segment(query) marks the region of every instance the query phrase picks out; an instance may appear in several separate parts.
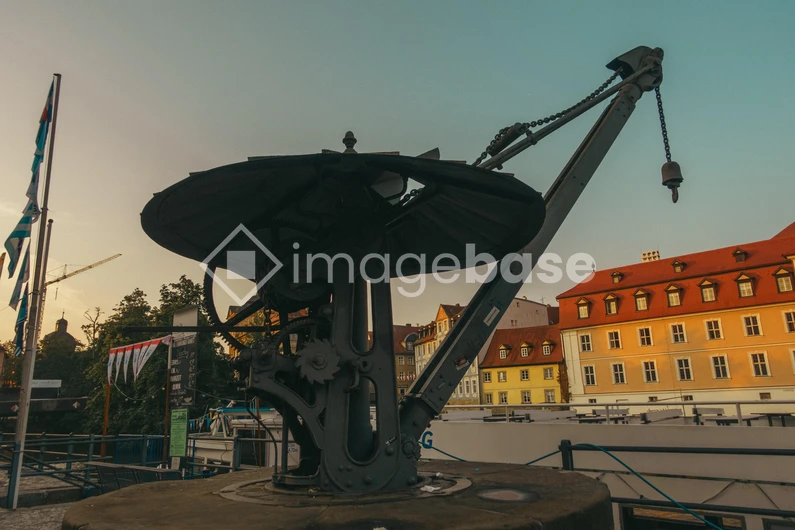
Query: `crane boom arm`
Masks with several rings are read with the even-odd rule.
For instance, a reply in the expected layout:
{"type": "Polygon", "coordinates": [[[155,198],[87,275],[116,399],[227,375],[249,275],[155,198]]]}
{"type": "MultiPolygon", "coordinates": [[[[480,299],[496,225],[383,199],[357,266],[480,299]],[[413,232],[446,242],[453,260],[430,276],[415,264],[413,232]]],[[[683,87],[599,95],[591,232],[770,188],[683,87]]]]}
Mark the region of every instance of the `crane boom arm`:
{"type": "Polygon", "coordinates": [[[106,263],[115,259],[121,256],[123,254],[117,254],[92,264],[56,278],[45,283],[45,287],[58,282],[59,282],[96,267],[106,263]]]}

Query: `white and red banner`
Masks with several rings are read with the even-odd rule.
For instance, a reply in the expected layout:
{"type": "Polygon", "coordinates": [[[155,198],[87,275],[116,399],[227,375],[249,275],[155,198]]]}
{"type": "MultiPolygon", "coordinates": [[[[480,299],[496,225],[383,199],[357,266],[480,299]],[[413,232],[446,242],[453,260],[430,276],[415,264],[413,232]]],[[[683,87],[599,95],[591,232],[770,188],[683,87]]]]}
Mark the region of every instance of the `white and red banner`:
{"type": "Polygon", "coordinates": [[[132,360],[133,379],[137,380],[138,375],[157,347],[161,344],[169,344],[173,336],[169,335],[157,339],[111,349],[109,353],[108,367],[107,371],[108,379],[108,384],[115,383],[118,379],[119,373],[123,363],[124,381],[127,382],[127,373],[131,358],[132,360]],[[113,374],[114,362],[115,364],[115,378],[113,374]]]}

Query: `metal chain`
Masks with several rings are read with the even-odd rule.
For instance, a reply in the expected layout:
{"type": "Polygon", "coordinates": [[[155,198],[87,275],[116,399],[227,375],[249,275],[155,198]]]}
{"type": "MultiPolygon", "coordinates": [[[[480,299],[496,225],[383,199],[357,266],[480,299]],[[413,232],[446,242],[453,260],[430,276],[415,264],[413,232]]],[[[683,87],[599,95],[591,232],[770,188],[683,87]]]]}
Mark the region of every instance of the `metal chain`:
{"type": "MultiPolygon", "coordinates": [[[[594,91],[579,102],[560,112],[535,120],[521,124],[518,133],[523,134],[528,133],[531,128],[547,124],[563,117],[594,99],[611,85],[620,74],[621,69],[618,69],[601,85],[594,91]]],[[[487,147],[472,165],[477,166],[488,156],[492,154],[494,147],[498,142],[512,126],[501,128],[487,147]]]]}
{"type": "Polygon", "coordinates": [[[666,124],[660,90],[658,85],[655,90],[660,121],[667,163],[672,161],[669,142],[666,124]]]}

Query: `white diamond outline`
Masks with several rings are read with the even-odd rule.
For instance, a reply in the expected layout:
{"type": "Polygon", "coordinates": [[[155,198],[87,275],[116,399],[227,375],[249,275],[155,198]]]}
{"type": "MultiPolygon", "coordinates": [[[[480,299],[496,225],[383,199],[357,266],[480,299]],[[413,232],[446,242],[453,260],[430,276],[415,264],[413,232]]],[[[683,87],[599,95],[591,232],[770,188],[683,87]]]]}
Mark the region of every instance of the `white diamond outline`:
{"type": "Polygon", "coordinates": [[[283,267],[283,263],[250,231],[241,222],[199,265],[206,275],[207,274],[240,306],[244,306],[271,278],[275,274],[283,267]],[[228,243],[242,231],[246,236],[252,242],[269,258],[273,261],[276,266],[259,282],[247,293],[245,299],[241,299],[225,284],[221,278],[214,274],[208,265],[228,244],[228,243]]]}

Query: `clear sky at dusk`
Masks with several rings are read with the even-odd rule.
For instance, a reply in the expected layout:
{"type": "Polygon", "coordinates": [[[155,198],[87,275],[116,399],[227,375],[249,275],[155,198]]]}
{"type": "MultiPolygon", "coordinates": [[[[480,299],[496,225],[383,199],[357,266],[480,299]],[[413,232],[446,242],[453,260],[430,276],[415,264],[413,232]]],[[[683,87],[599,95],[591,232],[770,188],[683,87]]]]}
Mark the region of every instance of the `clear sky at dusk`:
{"type": "MultiPolygon", "coordinates": [[[[210,2],[195,0],[116,2],[0,2],[0,233],[4,239],[17,222],[24,204],[39,117],[53,72],[64,74],[50,205],[55,222],[49,268],[82,266],[120,252],[124,257],[62,283],[58,293],[48,292],[45,334],[65,309],[72,333],[79,338],[84,311],[97,305],[108,314],[121,297],[140,286],[154,303],[160,286],[184,274],[201,279],[197,265],[158,247],[141,231],[139,214],[152,194],[194,172],[238,161],[253,155],[315,153],[324,148],[339,149],[345,130],[355,131],[360,152],[394,150],[413,156],[438,146],[444,159],[473,161],[500,127],[560,111],[587,95],[608,77],[607,61],[639,44],[665,49],[663,96],[674,159],[682,165],[685,180],[678,205],[659,181],[664,154],[653,94],[647,94],[549,249],[565,257],[578,251],[592,254],[600,269],[639,261],[643,250],[659,249],[663,258],[770,237],[794,220],[795,179],[792,160],[795,114],[793,58],[795,2],[708,2],[358,1],[210,2]]],[[[598,115],[593,110],[504,167],[543,193],[598,115]]],[[[459,284],[430,286],[422,298],[394,299],[395,322],[428,322],[440,303],[467,303],[476,286],[459,284]]],[[[525,285],[521,294],[549,302],[572,283],[525,285]]],[[[0,310],[0,340],[13,338],[14,310],[0,310]]],[[[0,283],[0,306],[5,307],[13,285],[5,272],[0,283]]]]}

